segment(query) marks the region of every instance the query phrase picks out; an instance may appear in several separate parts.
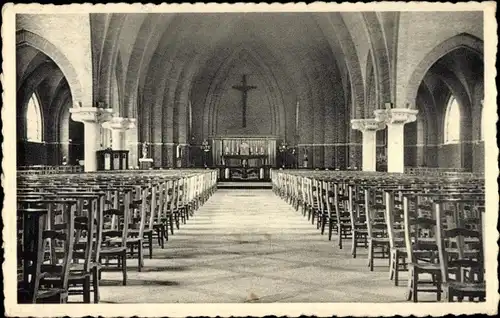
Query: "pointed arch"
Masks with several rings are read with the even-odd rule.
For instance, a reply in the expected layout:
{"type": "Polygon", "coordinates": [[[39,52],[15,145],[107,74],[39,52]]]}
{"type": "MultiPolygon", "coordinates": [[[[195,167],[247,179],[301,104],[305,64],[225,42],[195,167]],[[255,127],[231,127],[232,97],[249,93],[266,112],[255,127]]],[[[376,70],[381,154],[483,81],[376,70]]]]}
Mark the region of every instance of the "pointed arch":
{"type": "Polygon", "coordinates": [[[483,41],[476,37],[467,33],[461,33],[446,40],[437,46],[422,59],[413,72],[406,86],[407,88],[405,103],[410,105],[414,105],[416,101],[417,92],[420,85],[426,74],[436,61],[450,52],[458,48],[466,48],[476,52],[483,60],[483,41]]]}
{"type": "Polygon", "coordinates": [[[459,143],[461,139],[460,136],[461,132],[460,127],[461,129],[461,111],[460,106],[456,98],[452,94],[448,101],[445,114],[444,127],[444,143],[447,144],[459,143]]]}
{"type": "Polygon", "coordinates": [[[254,65],[262,74],[262,78],[265,82],[264,88],[267,92],[268,97],[272,97],[269,101],[271,108],[271,116],[272,134],[279,135],[285,135],[286,130],[285,123],[285,113],[283,96],[280,94],[274,94],[274,92],[282,92],[271,68],[262,61],[266,61],[256,52],[248,46],[240,45],[234,49],[214,76],[206,96],[204,111],[204,122],[203,135],[208,136],[217,133],[217,114],[222,95],[217,93],[226,82],[229,73],[235,66],[235,62],[239,60],[243,57],[248,59],[248,62],[254,65]]]}
{"type": "Polygon", "coordinates": [[[43,114],[42,109],[40,105],[40,100],[36,93],[34,92],[28,101],[26,106],[25,117],[25,132],[26,140],[32,142],[43,142],[43,114]]]}
{"type": "Polygon", "coordinates": [[[53,44],[46,39],[33,32],[23,29],[16,31],[16,46],[18,47],[26,45],[33,47],[51,58],[61,70],[68,82],[73,100],[73,102],[80,102],[85,100],[83,93],[83,89],[80,81],[78,78],[76,71],[70,62],[62,52],[53,44]]]}

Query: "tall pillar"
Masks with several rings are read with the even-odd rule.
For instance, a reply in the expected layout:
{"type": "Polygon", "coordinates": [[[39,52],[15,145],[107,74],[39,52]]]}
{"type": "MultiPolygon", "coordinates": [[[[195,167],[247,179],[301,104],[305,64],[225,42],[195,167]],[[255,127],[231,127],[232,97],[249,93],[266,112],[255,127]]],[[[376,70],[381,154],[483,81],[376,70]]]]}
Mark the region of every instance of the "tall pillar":
{"type": "Polygon", "coordinates": [[[376,119],[381,122],[385,122],[388,130],[387,133],[388,138],[387,140],[388,172],[404,173],[404,124],[415,121],[418,110],[406,108],[393,108],[391,109],[381,109],[374,112],[376,119]]]}
{"type": "Polygon", "coordinates": [[[125,150],[124,136],[124,132],[127,130],[135,127],[135,119],[131,118],[114,117],[109,120],[103,123],[102,126],[107,129],[110,129],[112,134],[112,150],[125,150]]]}
{"type": "Polygon", "coordinates": [[[380,122],[375,119],[351,119],[352,129],[359,130],[362,132],[362,171],[376,171],[376,133],[377,131],[385,128],[385,122],[380,122]]]}
{"type": "Polygon", "coordinates": [[[72,120],[84,123],[84,172],[97,171],[96,152],[98,149],[100,134],[100,125],[111,118],[113,110],[108,108],[88,107],[73,106],[70,110],[72,120]]]}

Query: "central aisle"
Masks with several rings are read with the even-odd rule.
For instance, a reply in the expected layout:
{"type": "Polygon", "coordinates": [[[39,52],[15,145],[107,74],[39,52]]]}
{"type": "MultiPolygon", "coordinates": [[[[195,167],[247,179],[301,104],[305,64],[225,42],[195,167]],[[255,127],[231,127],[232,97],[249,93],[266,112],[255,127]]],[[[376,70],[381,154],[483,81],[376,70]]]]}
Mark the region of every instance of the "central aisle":
{"type": "Polygon", "coordinates": [[[327,235],[322,236],[315,226],[270,190],[219,190],[170,238],[163,250],[156,246],[151,260],[146,252],[145,267],[140,274],[136,269],[136,260],[129,260],[128,286],[120,286],[121,273],[104,273],[101,291],[102,303],[183,303],[244,302],[248,301],[267,302],[383,302],[404,301],[404,287],[394,287],[393,282],[388,280],[387,260],[376,260],[374,272],[370,272],[366,265],[366,250],[361,250],[357,259],[351,259],[349,243],[342,251],[336,245],[336,240],[328,241],[327,235]]]}

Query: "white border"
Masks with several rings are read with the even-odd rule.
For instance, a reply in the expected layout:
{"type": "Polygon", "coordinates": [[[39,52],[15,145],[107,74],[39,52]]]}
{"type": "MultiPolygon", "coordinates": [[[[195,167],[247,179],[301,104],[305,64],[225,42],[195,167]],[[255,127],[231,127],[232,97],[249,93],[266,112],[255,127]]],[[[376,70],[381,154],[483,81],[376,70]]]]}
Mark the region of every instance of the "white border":
{"type": "Polygon", "coordinates": [[[394,2],[325,4],[320,2],[307,5],[303,3],[277,4],[181,4],[175,5],[105,4],[93,5],[89,4],[57,5],[21,4],[17,5],[7,4],[2,8],[3,71],[1,79],[4,88],[2,113],[4,142],[3,147],[3,168],[2,183],[5,193],[4,207],[2,214],[4,225],[3,235],[6,261],[3,263],[6,316],[56,316],[67,315],[77,317],[89,315],[116,316],[228,316],[232,315],[245,316],[282,315],[293,316],[305,315],[328,316],[334,315],[343,316],[347,315],[360,316],[412,315],[419,316],[432,315],[484,313],[493,314],[497,312],[498,298],[497,258],[498,252],[498,233],[496,229],[498,214],[498,190],[496,178],[498,174],[498,150],[496,146],[496,108],[495,63],[497,39],[497,25],[495,17],[496,4],[492,2],[468,2],[455,4],[414,2],[408,3],[394,2]],[[25,305],[21,306],[16,304],[16,276],[7,274],[16,271],[14,244],[10,244],[15,237],[9,229],[15,222],[16,141],[15,106],[16,91],[15,84],[15,13],[108,13],[122,12],[126,13],[141,12],[231,12],[259,11],[263,12],[348,11],[467,11],[478,10],[484,12],[485,98],[484,104],[486,108],[485,152],[487,215],[485,230],[488,247],[485,252],[487,283],[487,303],[389,303],[385,304],[331,303],[223,304],[117,304],[25,305]]]}

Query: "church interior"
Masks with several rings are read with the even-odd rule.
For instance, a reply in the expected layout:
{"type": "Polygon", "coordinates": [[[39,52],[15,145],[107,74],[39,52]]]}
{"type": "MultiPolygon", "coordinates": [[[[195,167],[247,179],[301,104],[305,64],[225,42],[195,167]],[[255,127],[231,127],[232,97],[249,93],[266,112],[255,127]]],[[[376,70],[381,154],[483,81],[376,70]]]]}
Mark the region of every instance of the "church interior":
{"type": "Polygon", "coordinates": [[[364,12],[110,13],[16,14],[17,240],[18,303],[172,303],[441,302],[486,302],[484,249],[485,177],[485,92],[483,11],[370,11],[364,12]]]}

